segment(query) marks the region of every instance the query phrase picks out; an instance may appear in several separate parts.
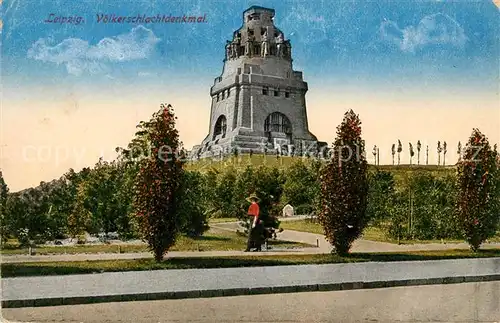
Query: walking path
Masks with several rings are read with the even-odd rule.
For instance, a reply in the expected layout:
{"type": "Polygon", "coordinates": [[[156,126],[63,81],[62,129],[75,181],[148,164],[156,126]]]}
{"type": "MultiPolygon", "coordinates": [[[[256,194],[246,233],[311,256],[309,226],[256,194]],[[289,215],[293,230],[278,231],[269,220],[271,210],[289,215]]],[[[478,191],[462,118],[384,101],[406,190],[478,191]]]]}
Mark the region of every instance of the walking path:
{"type": "MultiPolygon", "coordinates": [[[[289,230],[285,230],[277,235],[280,240],[290,241],[309,244],[313,246],[319,245],[319,247],[285,249],[283,248],[275,248],[258,252],[248,253],[236,250],[232,251],[205,251],[169,252],[165,258],[204,257],[241,256],[254,255],[293,255],[316,254],[330,253],[332,248],[324,236],[319,234],[289,230]]],[[[37,255],[33,256],[25,255],[2,255],[2,263],[41,262],[53,262],[99,260],[138,259],[148,259],[153,257],[150,252],[140,252],[136,253],[111,253],[89,254],[69,254],[47,255],[37,255]]],[[[397,252],[420,251],[445,250],[456,249],[469,249],[469,245],[465,243],[456,243],[444,244],[434,243],[424,244],[402,245],[358,239],[353,245],[351,250],[354,252],[397,252]]],[[[234,231],[244,229],[236,222],[212,224],[212,227],[223,230],[234,231]]],[[[491,243],[481,245],[485,249],[500,249],[500,243],[491,243]]]]}
{"type": "Polygon", "coordinates": [[[68,305],[89,303],[180,298],[189,298],[261,294],[307,291],[341,290],[384,287],[500,280],[500,258],[489,258],[485,259],[472,259],[425,261],[348,263],[339,264],[206,269],[157,270],[151,271],[119,272],[77,275],[8,278],[2,279],[2,307],[22,307],[68,305]]]}
{"type": "MultiPolygon", "coordinates": [[[[469,245],[465,243],[437,243],[411,244],[399,245],[391,243],[374,241],[362,239],[359,239],[354,242],[351,250],[354,252],[394,252],[417,251],[447,250],[454,249],[470,249],[469,245]]],[[[315,245],[319,242],[319,248],[323,254],[331,251],[331,246],[324,236],[320,234],[290,230],[285,230],[278,234],[278,239],[283,240],[304,243],[315,245]]],[[[229,231],[244,230],[239,224],[239,222],[229,222],[225,223],[212,224],[212,227],[229,231]]],[[[489,249],[500,249],[500,243],[484,243],[480,248],[489,249]]]]}

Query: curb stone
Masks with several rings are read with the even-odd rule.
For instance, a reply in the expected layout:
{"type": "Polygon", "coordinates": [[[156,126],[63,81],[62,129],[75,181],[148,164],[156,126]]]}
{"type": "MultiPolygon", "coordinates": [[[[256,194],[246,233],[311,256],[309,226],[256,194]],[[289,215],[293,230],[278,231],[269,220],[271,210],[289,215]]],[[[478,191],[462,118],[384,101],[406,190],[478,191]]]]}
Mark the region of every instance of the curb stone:
{"type": "Polygon", "coordinates": [[[8,300],[2,300],[2,308],[38,307],[86,304],[112,302],[143,301],[175,299],[202,298],[233,296],[286,293],[321,291],[331,291],[354,290],[424,285],[465,283],[478,282],[500,281],[500,274],[494,274],[492,275],[447,277],[439,278],[399,280],[358,282],[349,282],[326,284],[266,287],[248,288],[236,288],[212,290],[198,290],[171,292],[164,292],[133,294],[92,296],[86,297],[71,297],[65,298],[61,297],[42,299],[8,300]]]}

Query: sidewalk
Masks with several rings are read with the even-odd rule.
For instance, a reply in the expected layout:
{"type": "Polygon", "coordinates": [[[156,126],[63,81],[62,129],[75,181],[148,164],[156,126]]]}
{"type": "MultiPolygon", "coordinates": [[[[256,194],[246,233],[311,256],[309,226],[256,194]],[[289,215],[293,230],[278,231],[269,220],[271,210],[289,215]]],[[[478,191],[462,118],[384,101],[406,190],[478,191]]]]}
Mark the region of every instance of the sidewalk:
{"type": "Polygon", "coordinates": [[[226,296],[312,291],[325,291],[354,289],[453,283],[500,280],[500,257],[486,259],[470,259],[427,261],[351,263],[338,264],[208,269],[190,269],[123,272],[77,275],[6,278],[2,280],[2,307],[20,307],[49,306],[106,302],[226,296]]]}

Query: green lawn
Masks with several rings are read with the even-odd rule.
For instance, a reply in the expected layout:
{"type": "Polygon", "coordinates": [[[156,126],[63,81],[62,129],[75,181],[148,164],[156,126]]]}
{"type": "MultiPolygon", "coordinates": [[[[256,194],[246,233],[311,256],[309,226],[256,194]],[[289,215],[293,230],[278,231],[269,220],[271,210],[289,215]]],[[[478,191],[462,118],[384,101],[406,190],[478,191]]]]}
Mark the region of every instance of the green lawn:
{"type": "MultiPolygon", "coordinates": [[[[281,222],[280,227],[286,230],[293,230],[305,232],[309,232],[319,234],[324,234],[322,226],[318,223],[310,220],[297,220],[295,221],[285,221],[281,222]]],[[[363,238],[367,240],[374,241],[394,243],[398,243],[397,240],[387,237],[383,231],[383,230],[377,227],[369,227],[365,229],[363,234],[363,238]]],[[[401,240],[400,243],[403,244],[408,244],[441,243],[441,240],[401,240]]],[[[495,236],[487,241],[491,242],[500,242],[500,232],[495,236]]],[[[459,243],[464,242],[464,240],[443,240],[447,243],[459,243]]]]}
{"type": "Polygon", "coordinates": [[[166,259],[162,262],[158,263],[151,259],[100,261],[54,262],[42,262],[1,264],[1,270],[2,277],[38,276],[53,275],[85,274],[106,272],[172,269],[205,268],[219,268],[265,266],[317,264],[379,261],[400,261],[423,260],[454,259],[467,258],[500,257],[500,250],[482,250],[476,253],[466,250],[452,250],[394,253],[354,253],[345,257],[329,254],[307,255],[259,256],[217,257],[179,258],[166,259]]]}
{"type": "Polygon", "coordinates": [[[323,235],[324,233],[322,226],[318,223],[312,220],[308,219],[304,220],[282,221],[280,224],[280,228],[282,228],[285,230],[293,230],[297,231],[314,233],[323,235]]]}
{"type": "Polygon", "coordinates": [[[238,157],[230,156],[225,157],[222,161],[217,158],[219,157],[213,159],[209,158],[187,163],[185,168],[188,170],[196,170],[203,171],[212,168],[220,170],[226,167],[231,166],[240,169],[247,167],[248,165],[255,166],[265,165],[271,167],[287,167],[296,161],[302,159],[306,161],[309,160],[298,157],[281,156],[280,158],[276,158],[276,155],[269,155],[255,154],[251,157],[247,153],[238,157]]]}
{"type": "MultiPolygon", "coordinates": [[[[255,166],[265,165],[271,167],[282,167],[286,168],[295,162],[301,160],[307,163],[315,159],[313,158],[282,156],[276,159],[276,155],[270,154],[266,155],[258,154],[253,154],[251,158],[249,154],[243,154],[237,157],[231,156],[227,156],[220,160],[219,157],[207,158],[196,161],[191,161],[186,164],[186,170],[206,170],[212,168],[219,170],[229,166],[233,166],[236,168],[246,168],[248,165],[255,166]]],[[[397,173],[420,170],[431,171],[437,173],[449,173],[455,171],[455,166],[421,165],[416,165],[403,164],[399,165],[381,165],[377,166],[373,165],[369,165],[369,170],[372,171],[376,169],[391,171],[397,173]]]]}
{"type": "MultiPolygon", "coordinates": [[[[201,237],[196,239],[180,236],[177,242],[170,250],[173,251],[198,251],[241,250],[245,249],[247,241],[247,237],[236,234],[238,233],[222,230],[211,229],[201,237]]],[[[140,245],[125,244],[121,245],[87,245],[65,246],[40,246],[36,248],[37,254],[66,254],[89,253],[116,253],[120,252],[120,247],[122,253],[133,252],[144,252],[148,251],[147,247],[144,243],[140,245]]],[[[2,254],[27,254],[29,249],[19,247],[11,244],[5,246],[1,251],[2,254]]],[[[310,245],[292,242],[276,240],[270,240],[268,244],[278,247],[310,247],[310,245]]]]}

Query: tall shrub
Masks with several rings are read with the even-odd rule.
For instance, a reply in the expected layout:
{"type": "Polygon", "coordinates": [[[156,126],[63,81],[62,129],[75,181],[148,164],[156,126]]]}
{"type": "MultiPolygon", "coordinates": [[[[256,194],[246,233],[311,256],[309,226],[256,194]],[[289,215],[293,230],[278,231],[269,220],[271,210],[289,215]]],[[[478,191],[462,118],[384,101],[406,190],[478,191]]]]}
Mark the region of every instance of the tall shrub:
{"type": "Polygon", "coordinates": [[[139,163],[140,167],[135,183],[135,192],[134,207],[142,237],[146,240],[157,262],[161,261],[170,247],[174,245],[179,228],[180,218],[179,207],[181,188],[181,181],[183,177],[183,156],[179,155],[181,145],[175,125],[175,117],[172,107],[162,105],[160,110],[154,114],[147,127],[149,134],[148,138],[152,152],[149,158],[142,159],[139,163]]]}
{"type": "Polygon", "coordinates": [[[457,174],[458,196],[456,206],[456,214],[464,234],[466,240],[473,251],[477,251],[483,241],[494,235],[499,225],[500,218],[499,175],[499,170],[497,160],[497,152],[491,149],[490,145],[486,136],[477,129],[474,129],[463,151],[463,159],[458,163],[457,170],[457,174]]]}
{"type": "Polygon", "coordinates": [[[358,116],[351,110],[344,115],[343,121],[337,128],[337,136],[334,142],[333,157],[326,167],[321,177],[321,188],[322,210],[318,218],[324,228],[327,239],[334,246],[336,254],[347,254],[353,242],[359,237],[367,223],[367,218],[366,214],[368,189],[367,168],[364,143],[361,137],[361,122],[358,116]]]}

